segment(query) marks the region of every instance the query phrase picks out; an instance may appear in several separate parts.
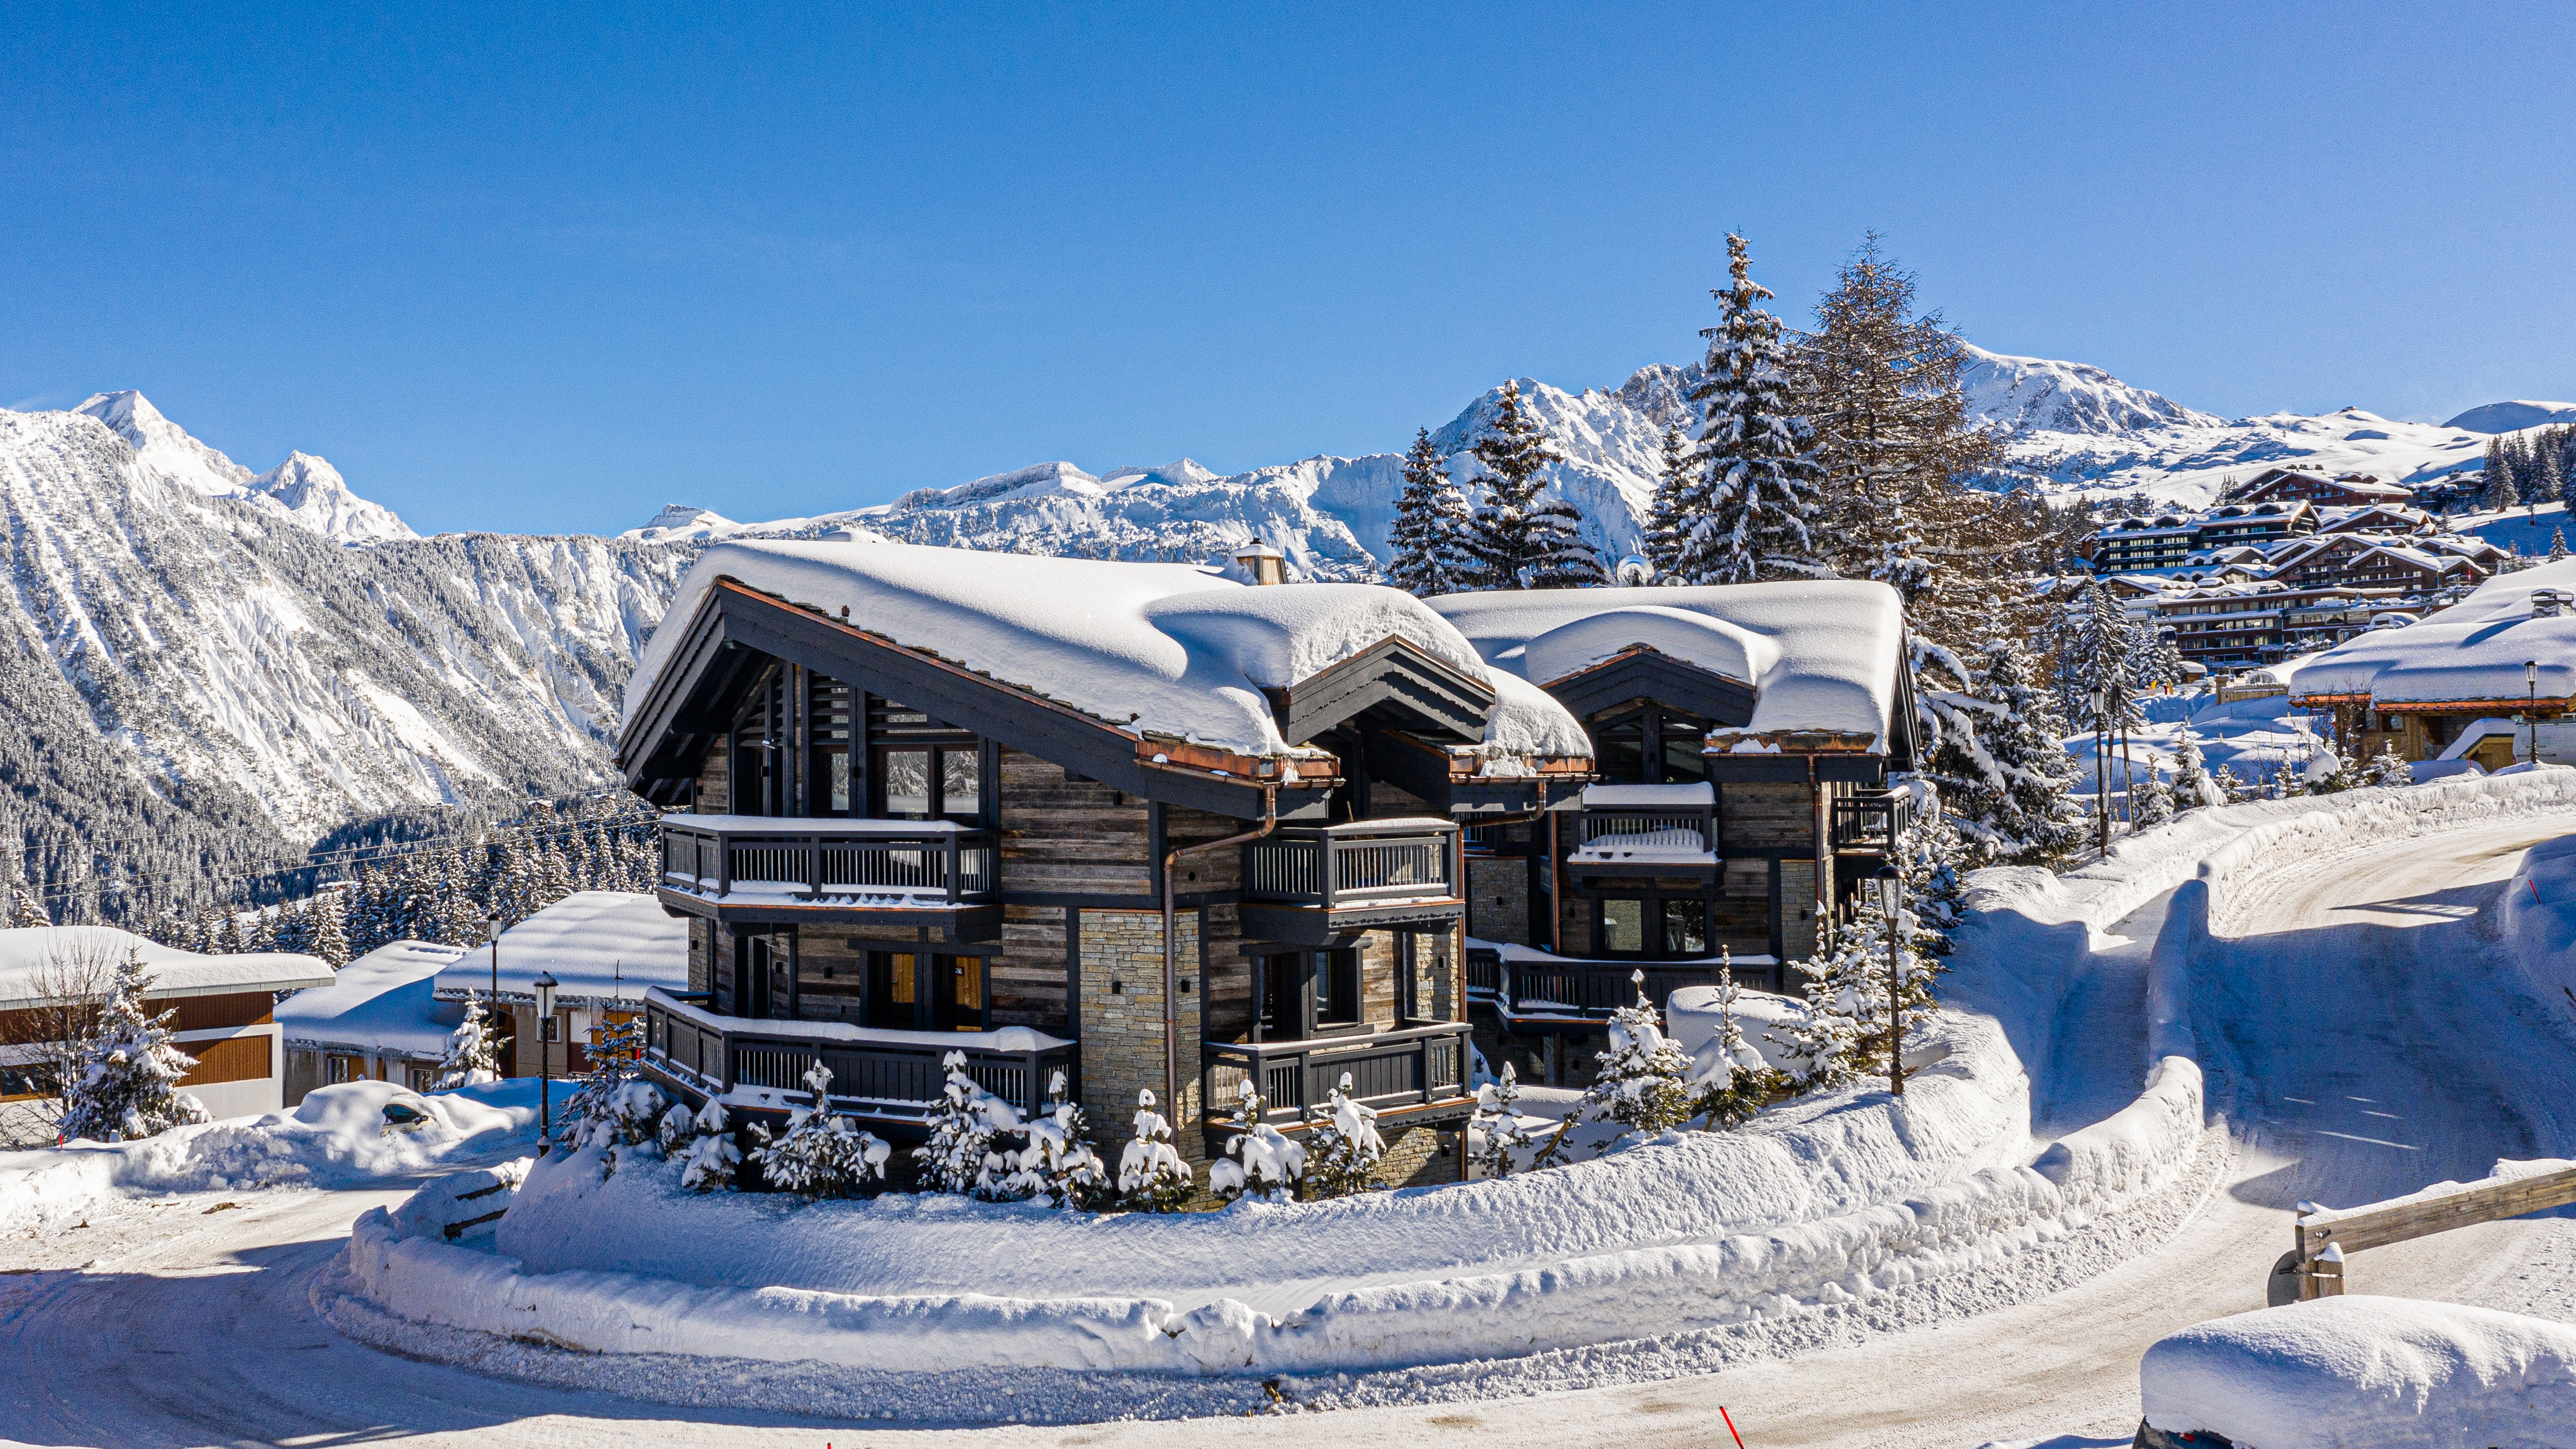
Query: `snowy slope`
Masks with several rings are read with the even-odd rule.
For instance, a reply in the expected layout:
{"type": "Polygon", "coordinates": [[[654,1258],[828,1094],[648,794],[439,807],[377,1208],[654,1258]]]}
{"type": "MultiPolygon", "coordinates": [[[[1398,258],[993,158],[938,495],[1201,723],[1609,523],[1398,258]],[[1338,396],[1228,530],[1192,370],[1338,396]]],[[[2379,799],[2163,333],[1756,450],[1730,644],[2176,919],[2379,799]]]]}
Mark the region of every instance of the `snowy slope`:
{"type": "Polygon", "coordinates": [[[2166,425],[2202,427],[2222,426],[2225,420],[2181,406],[2153,392],[2126,384],[2102,369],[2088,365],[1993,353],[1969,344],[1966,349],[1971,361],[1961,374],[1970,418],[2012,433],[2115,434],[2166,425]]]}
{"type": "Polygon", "coordinates": [[[2485,405],[2467,410],[2448,421],[2445,427],[2483,433],[2505,433],[2551,424],[2576,423],[2576,403],[2548,401],[2515,400],[2485,405]]]}

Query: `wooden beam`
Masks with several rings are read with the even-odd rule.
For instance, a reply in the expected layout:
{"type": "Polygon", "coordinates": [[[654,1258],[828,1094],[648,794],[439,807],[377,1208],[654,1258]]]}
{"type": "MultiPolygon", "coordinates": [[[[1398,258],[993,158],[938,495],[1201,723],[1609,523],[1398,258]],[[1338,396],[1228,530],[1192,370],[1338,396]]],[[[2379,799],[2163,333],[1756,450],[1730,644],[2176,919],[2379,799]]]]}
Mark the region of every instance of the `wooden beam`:
{"type": "Polygon", "coordinates": [[[2451,1185],[2376,1204],[2300,1215],[2294,1227],[2297,1253],[2303,1262],[2323,1252],[2330,1242],[2347,1254],[2473,1224],[2513,1218],[2576,1202],[2576,1167],[2530,1176],[2451,1185]]]}

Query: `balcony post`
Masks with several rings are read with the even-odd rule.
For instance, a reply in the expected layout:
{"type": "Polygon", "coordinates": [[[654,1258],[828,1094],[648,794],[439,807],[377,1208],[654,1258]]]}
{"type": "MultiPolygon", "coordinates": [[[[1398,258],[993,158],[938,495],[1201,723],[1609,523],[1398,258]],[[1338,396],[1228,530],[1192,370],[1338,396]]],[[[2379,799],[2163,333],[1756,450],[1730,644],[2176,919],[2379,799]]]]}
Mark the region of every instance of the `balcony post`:
{"type": "Polygon", "coordinates": [[[1318,846],[1321,856],[1320,882],[1321,886],[1321,903],[1328,909],[1332,907],[1338,897],[1338,858],[1340,842],[1328,833],[1318,837],[1318,846]]]}
{"type": "Polygon", "coordinates": [[[821,837],[817,834],[807,836],[805,841],[807,862],[807,877],[809,885],[809,898],[819,898],[822,894],[821,867],[822,845],[821,837]]]}
{"type": "Polygon", "coordinates": [[[732,857],[730,837],[718,833],[714,838],[718,860],[718,895],[730,895],[732,857]]]}
{"type": "Polygon", "coordinates": [[[959,904],[961,895],[960,868],[960,833],[953,831],[947,834],[945,854],[947,881],[947,898],[950,905],[959,904]]]}

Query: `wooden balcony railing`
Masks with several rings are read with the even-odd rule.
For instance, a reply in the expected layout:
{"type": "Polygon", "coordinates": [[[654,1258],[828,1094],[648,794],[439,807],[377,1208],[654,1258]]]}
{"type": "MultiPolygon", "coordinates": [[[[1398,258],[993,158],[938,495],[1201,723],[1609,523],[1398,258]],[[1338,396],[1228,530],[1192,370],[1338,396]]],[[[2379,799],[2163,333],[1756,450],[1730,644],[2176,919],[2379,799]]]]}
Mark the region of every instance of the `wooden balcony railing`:
{"type": "MultiPolygon", "coordinates": [[[[1498,955],[1498,987],[1495,999],[1500,1014],[1514,1022],[1561,1020],[1568,1023],[1606,1023],[1614,1010],[1635,1003],[1641,988],[1635,977],[1642,971],[1644,996],[1660,1012],[1674,989],[1714,984],[1720,979],[1718,961],[1667,962],[1633,961],[1533,960],[1515,953],[1498,955]]],[[[1744,984],[1759,985],[1771,964],[1768,957],[1741,959],[1736,976],[1744,984]]]]}
{"type": "Polygon", "coordinates": [[[1907,824],[1907,795],[1896,791],[1867,791],[1837,797],[1832,801],[1831,824],[1832,849],[1837,852],[1885,855],[1894,849],[1896,840],[1907,824]]]}
{"type": "Polygon", "coordinates": [[[748,1087],[779,1092],[798,1104],[809,1100],[803,1076],[818,1061],[833,1074],[828,1092],[835,1110],[896,1126],[924,1122],[941,1098],[948,1052],[964,1052],[968,1076],[1028,1116],[1041,1108],[1052,1072],[1066,1071],[1069,1092],[1078,1090],[1079,1056],[1077,1045],[1024,1028],[966,1033],[887,1031],[827,1022],[773,1021],[717,1016],[654,988],[645,997],[646,1042],[643,1065],[672,1083],[712,1097],[748,1087]]]}
{"type": "Polygon", "coordinates": [[[662,817],[664,884],[722,898],[751,887],[803,897],[893,895],[961,903],[994,890],[995,850],[991,833],[940,822],[780,818],[675,814],[662,817]]]}
{"type": "Polygon", "coordinates": [[[1208,1042],[1203,1045],[1203,1093],[1208,1128],[1218,1130],[1229,1120],[1243,1082],[1250,1080],[1265,1101],[1265,1120],[1280,1126],[1304,1121],[1307,1107],[1322,1107],[1344,1074],[1352,1076],[1352,1099],[1381,1112],[1453,1103],[1462,1116],[1473,1102],[1466,1084],[1469,1025],[1463,1022],[1414,1023],[1392,1031],[1302,1040],[1249,1043],[1208,1042]]]}
{"type": "Polygon", "coordinates": [[[1356,822],[1326,827],[1288,828],[1245,846],[1245,899],[1335,908],[1459,895],[1454,870],[1456,827],[1448,822],[1428,819],[1356,822]]]}

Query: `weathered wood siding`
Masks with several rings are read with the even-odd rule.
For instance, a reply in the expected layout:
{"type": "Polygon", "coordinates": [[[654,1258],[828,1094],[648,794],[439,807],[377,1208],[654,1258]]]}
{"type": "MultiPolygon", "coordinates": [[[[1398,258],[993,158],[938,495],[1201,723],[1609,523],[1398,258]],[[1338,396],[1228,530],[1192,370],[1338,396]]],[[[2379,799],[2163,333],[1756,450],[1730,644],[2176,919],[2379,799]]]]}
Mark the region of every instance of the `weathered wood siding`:
{"type": "Polygon", "coordinates": [[[1802,783],[1729,783],[1719,786],[1722,842],[1730,849],[1759,850],[1813,850],[1815,843],[1815,808],[1809,787],[1802,783]]]}

